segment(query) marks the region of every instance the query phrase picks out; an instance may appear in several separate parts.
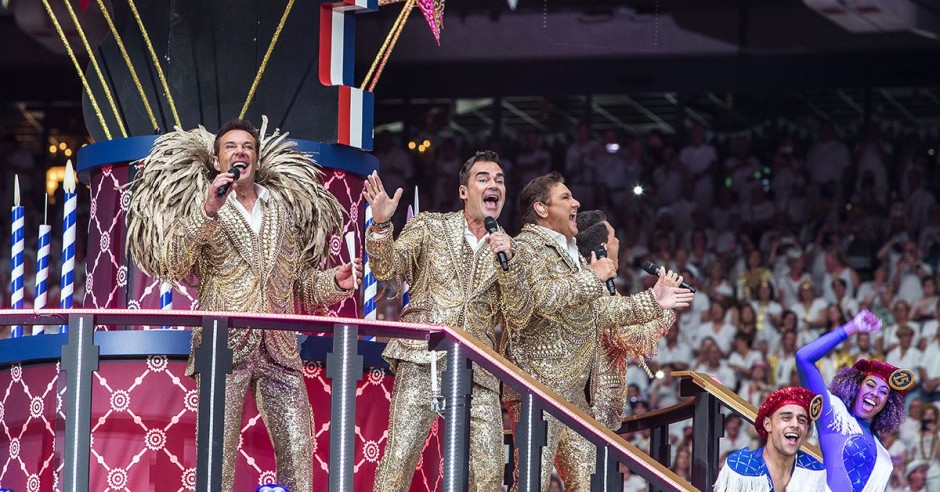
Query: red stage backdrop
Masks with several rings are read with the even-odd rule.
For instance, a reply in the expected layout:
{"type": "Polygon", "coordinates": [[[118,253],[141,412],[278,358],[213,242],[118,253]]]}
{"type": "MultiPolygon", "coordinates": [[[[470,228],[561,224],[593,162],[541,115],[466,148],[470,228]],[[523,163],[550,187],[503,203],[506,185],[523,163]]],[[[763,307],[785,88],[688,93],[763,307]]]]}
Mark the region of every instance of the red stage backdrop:
{"type": "MultiPolygon", "coordinates": [[[[198,400],[194,380],[184,376],[185,362],[152,355],[148,360],[103,360],[93,380],[91,468],[90,491],[132,491],[179,492],[195,490],[195,428],[198,400]]],[[[57,364],[16,365],[0,371],[0,427],[0,486],[21,492],[60,491],[61,455],[55,448],[62,446],[62,398],[64,394],[57,364]]],[[[383,368],[373,368],[365,372],[357,390],[355,491],[371,491],[375,470],[387,440],[389,398],[393,380],[383,368]]],[[[275,482],[275,466],[269,438],[253,400],[249,397],[246,402],[242,422],[243,429],[237,465],[235,491],[252,491],[261,484],[275,482]]],[[[315,419],[314,491],[328,489],[330,383],[321,362],[307,362],[304,370],[315,419]]],[[[430,492],[440,488],[441,465],[438,428],[435,423],[411,487],[412,492],[430,492]]]]}

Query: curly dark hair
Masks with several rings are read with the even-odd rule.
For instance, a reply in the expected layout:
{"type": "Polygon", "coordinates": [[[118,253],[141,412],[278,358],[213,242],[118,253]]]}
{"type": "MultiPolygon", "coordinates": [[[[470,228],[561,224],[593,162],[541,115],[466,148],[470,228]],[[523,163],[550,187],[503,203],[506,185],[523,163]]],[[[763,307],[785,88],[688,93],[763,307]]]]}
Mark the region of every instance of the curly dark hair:
{"type": "MultiPolygon", "coordinates": [[[[904,396],[900,391],[891,390],[884,408],[874,417],[871,423],[872,433],[878,433],[885,432],[892,433],[896,431],[905,418],[904,407],[904,396]]],[[[834,396],[840,398],[850,412],[854,405],[859,388],[866,377],[865,373],[853,368],[844,368],[839,371],[830,383],[829,390],[834,396]]]]}

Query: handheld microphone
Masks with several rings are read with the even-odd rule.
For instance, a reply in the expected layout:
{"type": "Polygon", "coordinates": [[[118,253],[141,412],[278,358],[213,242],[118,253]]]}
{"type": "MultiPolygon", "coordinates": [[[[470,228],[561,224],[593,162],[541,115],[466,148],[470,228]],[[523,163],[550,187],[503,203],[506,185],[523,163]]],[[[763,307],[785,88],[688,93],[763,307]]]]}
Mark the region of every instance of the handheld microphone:
{"type": "MultiPolygon", "coordinates": [[[[660,266],[653,262],[646,262],[642,267],[647,273],[654,276],[658,276],[658,271],[660,266]]],[[[690,290],[692,293],[696,293],[696,289],[683,280],[678,287],[690,290]]]]}
{"type": "MultiPolygon", "coordinates": [[[[607,257],[607,249],[602,245],[598,245],[594,251],[595,255],[598,259],[607,257]]],[[[606,284],[608,291],[611,295],[615,295],[616,291],[614,279],[611,278],[606,280],[606,284]]]]}
{"type": "MultiPolygon", "coordinates": [[[[487,216],[484,220],[484,225],[488,233],[492,234],[493,233],[498,232],[499,228],[497,221],[493,217],[487,216]]],[[[509,266],[508,261],[504,252],[497,252],[497,258],[501,266],[504,271],[509,271],[509,266]]]]}
{"type": "MultiPolygon", "coordinates": [[[[221,198],[227,193],[232,183],[226,183],[219,188],[217,192],[217,196],[221,198]]],[[[234,178],[233,183],[239,179],[241,172],[239,167],[232,166],[228,172],[233,174],[234,178]]]]}

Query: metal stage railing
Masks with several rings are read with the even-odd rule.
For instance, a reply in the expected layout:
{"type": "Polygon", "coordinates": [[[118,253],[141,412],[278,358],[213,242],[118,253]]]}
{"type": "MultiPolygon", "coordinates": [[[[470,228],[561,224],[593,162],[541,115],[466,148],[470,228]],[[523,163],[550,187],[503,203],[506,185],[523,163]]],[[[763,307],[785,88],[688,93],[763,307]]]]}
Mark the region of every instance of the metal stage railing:
{"type": "MultiPolygon", "coordinates": [[[[467,490],[469,451],[469,420],[472,362],[489,371],[522,395],[522,414],[543,425],[539,425],[524,417],[517,426],[516,439],[520,457],[519,490],[527,492],[540,490],[538,469],[545,432],[543,411],[550,414],[597,446],[597,471],[591,484],[594,491],[620,490],[622,481],[616,463],[621,462],[649,483],[653,490],[707,490],[684,481],[666,467],[616,434],[462,330],[450,327],[315,316],[294,316],[223,312],[145,310],[75,310],[0,310],[0,325],[69,325],[68,340],[61,348],[61,369],[66,372],[65,433],[63,485],[68,492],[88,491],[91,388],[91,378],[99,363],[99,351],[94,339],[95,326],[203,326],[203,340],[195,355],[195,369],[200,374],[196,490],[218,490],[220,478],[225,375],[231,370],[232,355],[226,344],[229,328],[255,328],[329,333],[333,336],[332,351],[326,358],[327,377],[332,378],[331,404],[329,490],[352,491],[355,400],[356,381],[363,375],[363,361],[356,344],[360,335],[428,340],[430,349],[448,351],[443,388],[445,398],[442,489],[447,492],[467,490]]],[[[717,471],[717,456],[709,467],[717,471]]],[[[16,362],[7,353],[6,363],[16,362]]]]}

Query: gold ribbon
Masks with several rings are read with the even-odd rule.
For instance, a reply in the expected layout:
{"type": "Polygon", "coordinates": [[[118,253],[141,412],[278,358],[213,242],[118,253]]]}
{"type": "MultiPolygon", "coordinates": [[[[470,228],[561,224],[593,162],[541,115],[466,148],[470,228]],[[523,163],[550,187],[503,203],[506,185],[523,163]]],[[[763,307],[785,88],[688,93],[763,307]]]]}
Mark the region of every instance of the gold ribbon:
{"type": "Polygon", "coordinates": [[[158,74],[159,79],[166,95],[174,120],[176,126],[182,127],[169,86],[159,60],[153,47],[149,36],[137,9],[134,0],[128,0],[129,5],[137,23],[146,46],[148,50],[158,74]]]}
{"type": "Polygon", "coordinates": [[[374,60],[360,88],[371,92],[374,88],[394,47],[411,11],[415,4],[415,0],[408,0],[394,23],[391,30],[383,43],[374,60]],[[375,78],[370,81],[373,75],[375,72],[375,78]]]}
{"type": "Polygon", "coordinates": [[[48,0],[41,0],[44,6],[77,72],[87,96],[88,96],[93,108],[107,139],[112,139],[111,134],[101,110],[79,63],[73,51],[63,30],[50,6],[48,0]]]}
{"type": "Polygon", "coordinates": [[[239,115],[239,119],[244,118],[248,108],[254,97],[255,93],[270,57],[277,42],[294,3],[294,0],[289,0],[287,5],[282,15],[273,37],[263,58],[261,65],[249,91],[248,95],[239,115]]]}
{"type": "Polygon", "coordinates": [[[127,137],[128,135],[121,116],[116,105],[109,86],[104,77],[96,58],[95,53],[89,44],[79,20],[69,0],[63,0],[71,19],[75,26],[80,39],[89,56],[92,65],[100,82],[123,137],[127,137]]]}
{"type": "Polygon", "coordinates": [[[115,26],[108,10],[103,0],[97,0],[100,9],[108,25],[125,62],[128,68],[136,88],[140,96],[151,123],[154,130],[158,130],[159,126],[149,102],[149,101],[140,81],[135,68],[128,54],[122,39],[115,26]]]}

